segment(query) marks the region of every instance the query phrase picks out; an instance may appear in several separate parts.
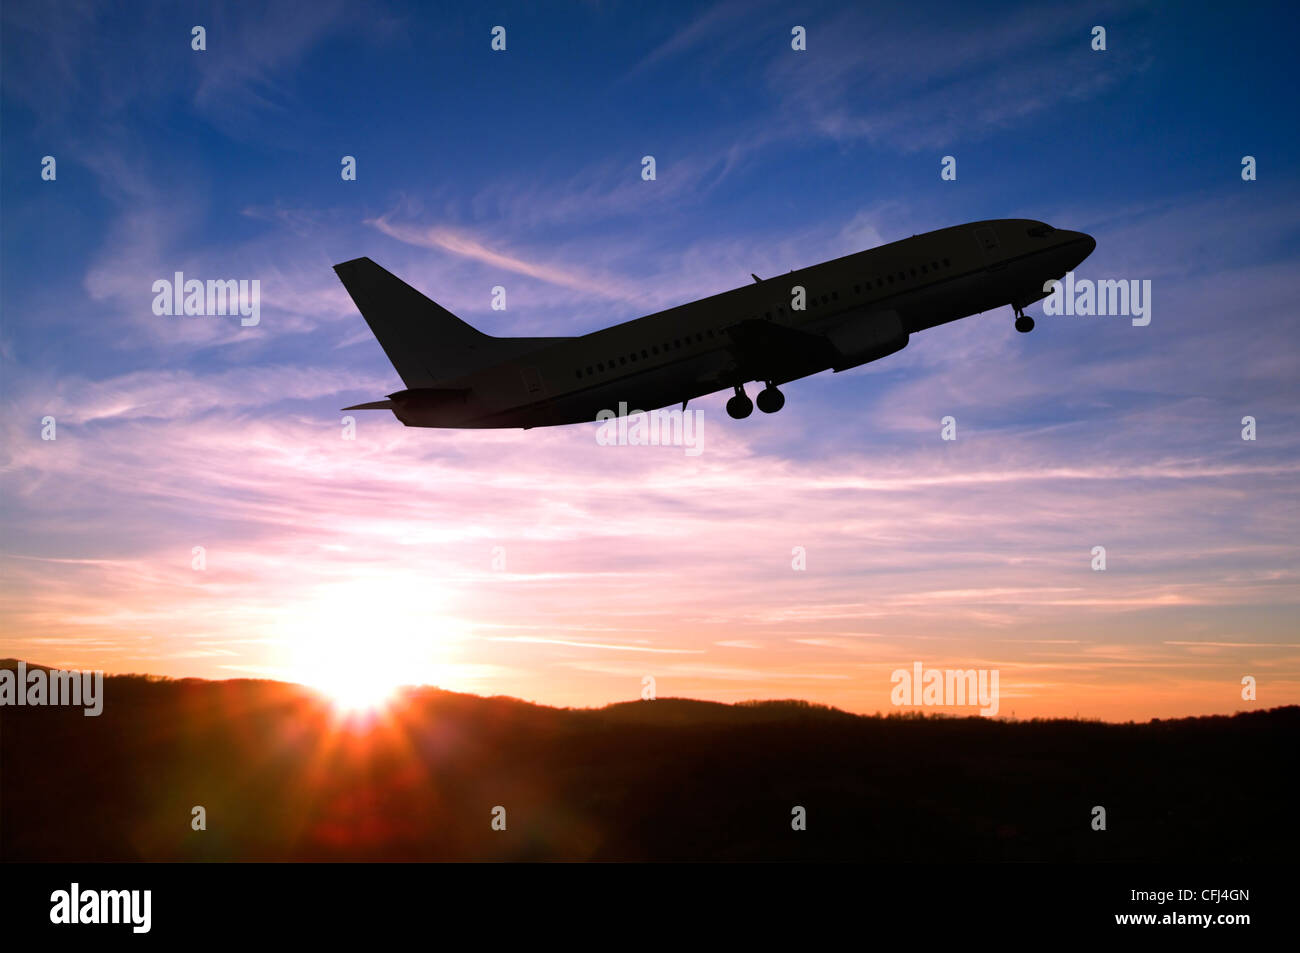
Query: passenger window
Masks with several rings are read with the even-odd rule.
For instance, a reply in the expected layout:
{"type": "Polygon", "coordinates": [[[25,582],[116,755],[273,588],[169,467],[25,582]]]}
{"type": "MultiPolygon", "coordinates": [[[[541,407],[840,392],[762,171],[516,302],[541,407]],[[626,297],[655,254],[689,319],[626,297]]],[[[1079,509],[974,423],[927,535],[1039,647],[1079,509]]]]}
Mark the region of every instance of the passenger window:
{"type": "Polygon", "coordinates": [[[923,275],[924,274],[928,273],[928,267],[924,262],[921,267],[921,271],[923,275]]]}
{"type": "Polygon", "coordinates": [[[641,352],[641,357],[643,360],[648,358],[648,354],[646,350],[644,348],[641,352]]]}
{"type": "Polygon", "coordinates": [[[599,371],[603,373],[605,369],[605,365],[602,363],[598,363],[597,367],[599,371]]]}
{"type": "Polygon", "coordinates": [[[833,293],[832,291],[832,299],[836,301],[838,301],[838,291],[834,291],[833,293]]]}
{"type": "Polygon", "coordinates": [[[589,377],[593,372],[593,368],[589,365],[586,369],[586,373],[589,377]]]}
{"type": "Polygon", "coordinates": [[[949,258],[945,258],[944,257],[943,262],[944,267],[950,267],[950,260],[949,258]]]}
{"type": "Polygon", "coordinates": [[[856,284],[855,283],[854,290],[855,294],[859,294],[861,293],[861,289],[860,285],[856,284]]]}

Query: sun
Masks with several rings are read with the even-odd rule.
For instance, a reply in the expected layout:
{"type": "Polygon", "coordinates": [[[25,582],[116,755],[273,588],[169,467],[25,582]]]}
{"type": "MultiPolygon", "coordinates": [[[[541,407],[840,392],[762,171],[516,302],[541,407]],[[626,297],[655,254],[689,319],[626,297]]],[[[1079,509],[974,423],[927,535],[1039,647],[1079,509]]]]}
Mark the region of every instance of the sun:
{"type": "Polygon", "coordinates": [[[389,706],[401,686],[383,673],[367,673],[352,669],[343,671],[321,673],[305,683],[325,695],[338,712],[348,715],[360,715],[376,713],[389,706]]]}
{"type": "Polygon", "coordinates": [[[304,604],[299,602],[281,630],[287,650],[286,667],[289,678],[321,692],[341,715],[374,714],[392,705],[402,687],[421,684],[440,684],[441,660],[446,641],[438,630],[436,614],[430,612],[427,586],[367,581],[342,584],[326,588],[304,604]]]}
{"type": "Polygon", "coordinates": [[[388,707],[402,686],[414,683],[408,659],[394,657],[393,649],[405,646],[388,638],[357,637],[346,632],[317,630],[316,638],[297,644],[295,653],[298,657],[292,666],[294,679],[324,695],[338,713],[349,715],[374,714],[388,707]]]}

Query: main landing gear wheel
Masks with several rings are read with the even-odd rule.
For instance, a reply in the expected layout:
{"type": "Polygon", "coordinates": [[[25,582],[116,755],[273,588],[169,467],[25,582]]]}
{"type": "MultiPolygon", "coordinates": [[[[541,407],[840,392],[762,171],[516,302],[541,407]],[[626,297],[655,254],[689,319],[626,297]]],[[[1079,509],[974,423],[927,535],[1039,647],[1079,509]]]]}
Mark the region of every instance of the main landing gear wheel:
{"type": "Polygon", "coordinates": [[[735,419],[744,419],[752,413],[753,403],[745,394],[742,386],[736,386],[734,396],[727,401],[726,408],[728,414],[735,419]]]}
{"type": "Polygon", "coordinates": [[[1015,310],[1016,316],[1014,326],[1017,331],[1023,333],[1029,333],[1034,329],[1035,325],[1034,319],[1024,314],[1023,310],[1017,307],[1015,310]]]}
{"type": "Polygon", "coordinates": [[[763,413],[770,414],[778,412],[784,406],[785,397],[776,387],[769,383],[757,396],[756,400],[758,408],[763,413]]]}

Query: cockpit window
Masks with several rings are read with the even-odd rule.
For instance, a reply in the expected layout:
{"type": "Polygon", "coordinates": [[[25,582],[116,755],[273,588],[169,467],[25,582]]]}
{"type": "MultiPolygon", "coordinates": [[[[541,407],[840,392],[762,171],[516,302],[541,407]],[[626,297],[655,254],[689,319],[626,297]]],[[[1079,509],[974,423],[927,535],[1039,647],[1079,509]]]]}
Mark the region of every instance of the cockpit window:
{"type": "Polygon", "coordinates": [[[1056,230],[1051,225],[1041,224],[1027,229],[1027,234],[1031,237],[1044,237],[1056,230]]]}

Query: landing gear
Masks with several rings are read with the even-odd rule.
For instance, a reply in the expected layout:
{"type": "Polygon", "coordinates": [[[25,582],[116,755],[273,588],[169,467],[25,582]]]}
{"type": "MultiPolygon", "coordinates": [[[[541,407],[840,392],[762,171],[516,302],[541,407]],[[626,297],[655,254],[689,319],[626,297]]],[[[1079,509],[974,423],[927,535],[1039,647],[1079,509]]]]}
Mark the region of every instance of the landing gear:
{"type": "Polygon", "coordinates": [[[1016,330],[1021,333],[1029,333],[1034,329],[1035,325],[1034,319],[1024,313],[1021,307],[1013,305],[1016,317],[1014,325],[1016,330]]]}
{"type": "Polygon", "coordinates": [[[767,414],[772,414],[781,410],[785,402],[785,396],[774,386],[769,381],[757,397],[757,405],[760,411],[767,414]]]}
{"type": "MultiPolygon", "coordinates": [[[[744,419],[752,413],[754,404],[744,393],[743,386],[737,385],[735,389],[735,395],[727,401],[726,406],[727,413],[734,419],[744,419]]],[[[760,403],[762,399],[760,394],[760,403]]]]}

